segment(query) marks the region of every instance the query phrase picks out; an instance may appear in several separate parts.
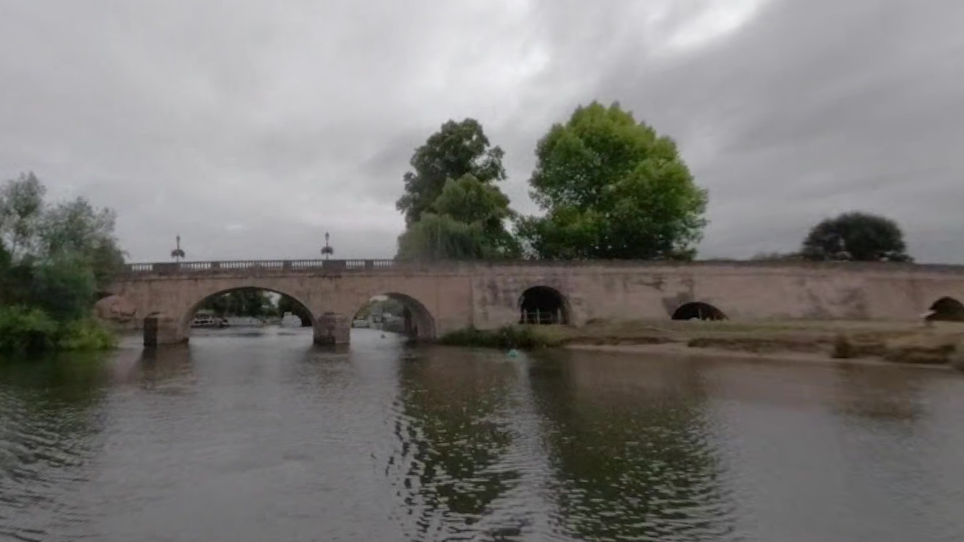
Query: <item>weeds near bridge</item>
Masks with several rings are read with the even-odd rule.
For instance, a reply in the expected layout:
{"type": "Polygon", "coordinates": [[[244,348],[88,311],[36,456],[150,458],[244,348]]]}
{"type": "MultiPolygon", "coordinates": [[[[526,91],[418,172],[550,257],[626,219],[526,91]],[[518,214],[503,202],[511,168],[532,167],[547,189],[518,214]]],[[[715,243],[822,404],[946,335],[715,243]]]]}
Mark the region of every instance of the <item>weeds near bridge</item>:
{"type": "Polygon", "coordinates": [[[520,326],[510,325],[492,330],[481,330],[474,328],[467,328],[446,334],[438,341],[442,344],[454,346],[481,347],[489,348],[531,350],[562,345],[562,338],[548,326],[520,326]]]}

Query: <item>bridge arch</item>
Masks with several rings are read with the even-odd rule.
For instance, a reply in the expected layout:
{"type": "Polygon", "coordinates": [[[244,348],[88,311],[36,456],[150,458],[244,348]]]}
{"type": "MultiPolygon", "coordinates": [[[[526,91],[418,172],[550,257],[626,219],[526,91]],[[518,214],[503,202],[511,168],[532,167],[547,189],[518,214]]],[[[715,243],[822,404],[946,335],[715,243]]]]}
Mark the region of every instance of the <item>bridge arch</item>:
{"type": "Polygon", "coordinates": [[[929,319],[941,321],[964,321],[964,304],[952,297],[942,297],[933,303],[929,309],[931,312],[929,319]]]}
{"type": "Polygon", "coordinates": [[[568,299],[558,290],[548,286],[538,285],[527,288],[521,295],[518,304],[520,324],[527,324],[546,325],[555,324],[568,325],[571,320],[571,310],[568,299]]]}
{"type": "Polygon", "coordinates": [[[695,319],[702,320],[727,320],[728,318],[720,309],[708,303],[700,302],[690,302],[682,305],[675,310],[671,318],[673,320],[691,320],[695,319]]]}
{"type": "Polygon", "coordinates": [[[359,312],[381,297],[396,301],[403,307],[402,321],[400,328],[404,334],[412,338],[424,340],[434,340],[437,336],[436,320],[425,304],[420,301],[413,296],[395,291],[383,292],[368,297],[364,302],[357,305],[358,309],[354,315],[358,316],[359,312]]]}
{"type": "Polygon", "coordinates": [[[183,339],[187,340],[190,335],[191,323],[195,315],[205,302],[211,299],[233,292],[247,290],[251,290],[269,292],[288,297],[290,299],[302,309],[304,313],[310,316],[311,324],[315,331],[317,337],[319,326],[319,320],[304,300],[300,299],[299,295],[294,295],[283,289],[273,287],[256,285],[243,285],[243,286],[224,288],[205,294],[195,301],[180,315],[174,315],[177,319],[178,332],[183,339]]]}

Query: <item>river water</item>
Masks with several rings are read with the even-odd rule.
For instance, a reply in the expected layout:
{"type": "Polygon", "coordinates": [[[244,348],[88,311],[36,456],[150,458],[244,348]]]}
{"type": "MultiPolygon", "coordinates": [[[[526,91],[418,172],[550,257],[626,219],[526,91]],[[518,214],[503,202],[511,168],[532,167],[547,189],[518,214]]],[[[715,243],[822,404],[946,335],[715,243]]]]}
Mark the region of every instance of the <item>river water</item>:
{"type": "Polygon", "coordinates": [[[182,348],[143,353],[134,337],[115,353],[0,363],[0,540],[217,541],[573,540],[926,542],[964,540],[964,378],[948,372],[921,369],[677,359],[566,351],[508,357],[502,352],[404,345],[396,336],[354,329],[351,348],[337,352],[312,347],[310,330],[269,329],[244,332],[209,332],[182,348]]]}

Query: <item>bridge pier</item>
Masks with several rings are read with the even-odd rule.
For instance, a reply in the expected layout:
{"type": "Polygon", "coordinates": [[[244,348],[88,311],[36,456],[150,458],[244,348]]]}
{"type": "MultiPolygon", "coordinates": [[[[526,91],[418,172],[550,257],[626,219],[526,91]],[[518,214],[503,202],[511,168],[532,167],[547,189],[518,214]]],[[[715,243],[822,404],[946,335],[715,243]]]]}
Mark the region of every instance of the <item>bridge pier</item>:
{"type": "Polygon", "coordinates": [[[336,345],[349,344],[350,340],[350,317],[334,313],[325,313],[317,318],[314,327],[314,340],[315,344],[324,345],[336,345]]]}
{"type": "Polygon", "coordinates": [[[175,319],[161,315],[151,315],[144,318],[143,334],[145,347],[154,347],[185,342],[187,338],[183,332],[180,325],[175,319]]]}

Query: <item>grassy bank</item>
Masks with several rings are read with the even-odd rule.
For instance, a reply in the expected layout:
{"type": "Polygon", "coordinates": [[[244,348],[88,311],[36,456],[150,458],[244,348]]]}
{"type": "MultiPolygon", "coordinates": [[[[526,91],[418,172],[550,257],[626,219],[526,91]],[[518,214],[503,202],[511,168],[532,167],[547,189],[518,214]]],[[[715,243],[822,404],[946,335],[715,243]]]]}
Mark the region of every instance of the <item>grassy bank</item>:
{"type": "Polygon", "coordinates": [[[845,321],[776,321],[754,322],[704,321],[593,321],[582,327],[546,326],[509,326],[492,331],[465,330],[447,335],[441,342],[452,345],[527,349],[571,345],[607,346],[614,345],[675,345],[682,347],[765,355],[786,353],[809,354],[842,359],[866,358],[916,364],[946,364],[964,354],[958,347],[964,340],[964,324],[939,322],[932,327],[925,327],[918,323],[845,321]]]}
{"type": "Polygon", "coordinates": [[[555,346],[559,346],[563,344],[560,328],[553,326],[523,326],[506,326],[492,330],[482,330],[471,328],[460,330],[445,335],[438,341],[442,344],[454,346],[477,347],[530,350],[555,346]]]}
{"type": "Polygon", "coordinates": [[[93,319],[85,319],[61,322],[55,320],[42,310],[20,306],[0,307],[0,353],[29,353],[54,350],[71,351],[82,351],[105,350],[116,346],[117,340],[115,335],[93,319]]]}

